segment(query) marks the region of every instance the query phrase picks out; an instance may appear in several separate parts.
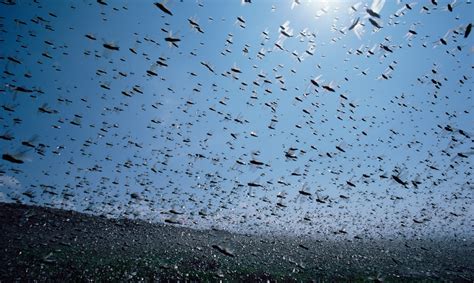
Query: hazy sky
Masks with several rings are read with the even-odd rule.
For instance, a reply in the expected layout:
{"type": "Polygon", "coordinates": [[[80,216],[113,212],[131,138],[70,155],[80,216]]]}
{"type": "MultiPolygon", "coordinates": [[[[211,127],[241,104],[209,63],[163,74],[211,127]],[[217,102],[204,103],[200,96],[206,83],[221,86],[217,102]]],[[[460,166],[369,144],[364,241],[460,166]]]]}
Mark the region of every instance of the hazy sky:
{"type": "Polygon", "coordinates": [[[472,201],[473,104],[472,99],[473,36],[467,32],[474,11],[470,1],[417,1],[299,1],[255,1],[244,5],[239,1],[170,1],[161,3],[173,14],[167,14],[151,1],[107,1],[107,5],[92,1],[17,1],[15,5],[2,4],[0,11],[2,30],[0,53],[4,70],[0,95],[2,134],[0,145],[2,153],[0,191],[3,199],[160,221],[170,219],[196,227],[216,226],[236,230],[286,230],[297,233],[328,234],[345,230],[350,235],[399,234],[409,236],[472,234],[474,212],[472,201]],[[24,162],[20,164],[9,161],[8,156],[24,162]]]}

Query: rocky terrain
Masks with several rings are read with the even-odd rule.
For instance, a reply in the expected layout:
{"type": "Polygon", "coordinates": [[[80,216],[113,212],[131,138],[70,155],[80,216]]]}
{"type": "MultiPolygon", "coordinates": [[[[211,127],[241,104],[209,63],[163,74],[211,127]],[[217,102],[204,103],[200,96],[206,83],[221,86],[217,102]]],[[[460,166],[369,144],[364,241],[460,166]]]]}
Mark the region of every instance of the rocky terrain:
{"type": "Polygon", "coordinates": [[[467,282],[474,280],[474,246],[472,241],[457,239],[421,240],[381,240],[353,239],[343,237],[327,240],[288,236],[244,235],[215,230],[200,231],[178,226],[120,219],[114,219],[49,208],[1,203],[0,208],[0,262],[0,281],[25,280],[83,281],[90,280],[141,280],[154,281],[169,280],[206,281],[210,280],[239,281],[269,280],[274,281],[310,281],[315,279],[368,281],[417,279],[444,280],[467,282]]]}

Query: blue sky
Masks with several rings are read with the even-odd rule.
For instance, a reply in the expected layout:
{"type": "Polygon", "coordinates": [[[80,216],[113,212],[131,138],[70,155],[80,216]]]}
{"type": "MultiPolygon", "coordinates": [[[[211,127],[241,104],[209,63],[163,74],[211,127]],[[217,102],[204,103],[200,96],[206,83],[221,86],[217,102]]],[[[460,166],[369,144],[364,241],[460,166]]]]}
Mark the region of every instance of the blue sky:
{"type": "Polygon", "coordinates": [[[172,218],[194,227],[216,226],[234,230],[286,230],[298,233],[329,234],[345,229],[349,234],[414,236],[472,234],[472,82],[472,35],[464,38],[473,10],[471,1],[457,1],[451,13],[447,1],[413,3],[404,1],[313,1],[293,6],[291,1],[257,1],[244,5],[239,1],[173,1],[163,2],[173,15],[166,14],[149,1],[109,1],[104,5],[91,1],[16,1],[16,5],[2,5],[2,61],[3,67],[1,101],[2,134],[10,134],[14,140],[0,140],[1,152],[24,160],[23,165],[1,160],[2,182],[0,189],[4,200],[55,206],[116,216],[137,217],[157,221],[172,218]],[[366,10],[378,4],[380,19],[369,15],[366,10]],[[37,109],[44,106],[58,113],[42,113],[37,109]],[[167,43],[166,37],[178,38],[177,46],[167,43]],[[104,49],[104,43],[118,46],[119,50],[104,49]],[[19,86],[32,90],[30,94],[15,90],[19,86]],[[383,26],[378,30],[369,22],[369,18],[383,26]],[[198,23],[202,33],[193,28],[189,20],[198,23]],[[266,164],[261,166],[251,165],[253,158],[266,164]],[[311,197],[298,193],[304,187],[311,197]],[[34,147],[21,145],[29,139],[34,147]],[[357,18],[358,23],[353,30],[348,30],[357,18]],[[170,209],[184,214],[169,215],[170,209]]]}

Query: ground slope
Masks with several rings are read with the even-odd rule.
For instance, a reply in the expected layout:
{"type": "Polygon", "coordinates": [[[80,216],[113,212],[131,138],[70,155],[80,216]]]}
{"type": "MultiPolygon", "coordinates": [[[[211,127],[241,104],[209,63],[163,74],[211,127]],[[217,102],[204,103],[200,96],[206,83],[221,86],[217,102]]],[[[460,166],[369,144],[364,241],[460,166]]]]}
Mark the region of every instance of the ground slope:
{"type": "Polygon", "coordinates": [[[352,239],[342,237],[331,240],[322,240],[298,237],[243,235],[214,230],[202,231],[182,227],[122,219],[118,220],[55,209],[15,204],[0,204],[0,281],[8,281],[16,279],[69,280],[84,281],[90,279],[110,280],[125,279],[165,280],[174,279],[206,281],[221,279],[225,281],[288,280],[308,281],[315,279],[345,280],[349,279],[364,281],[383,279],[387,280],[410,279],[443,279],[468,282],[474,280],[474,246],[472,240],[441,239],[437,240],[382,240],[352,239]]]}

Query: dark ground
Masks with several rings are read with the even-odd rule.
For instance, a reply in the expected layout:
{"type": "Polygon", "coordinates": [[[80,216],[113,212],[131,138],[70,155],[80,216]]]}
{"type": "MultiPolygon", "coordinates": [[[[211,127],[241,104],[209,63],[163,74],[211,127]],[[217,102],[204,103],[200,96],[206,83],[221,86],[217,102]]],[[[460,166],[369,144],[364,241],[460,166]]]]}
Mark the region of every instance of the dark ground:
{"type": "Polygon", "coordinates": [[[201,231],[177,226],[156,224],[139,221],[109,219],[68,211],[24,205],[0,203],[0,281],[32,279],[61,281],[114,280],[187,281],[254,281],[258,280],[303,281],[322,279],[334,281],[360,281],[383,280],[389,281],[412,280],[443,280],[469,282],[474,281],[474,240],[382,240],[374,241],[344,238],[340,240],[326,241],[297,237],[276,237],[234,234],[223,231],[201,231]]]}

